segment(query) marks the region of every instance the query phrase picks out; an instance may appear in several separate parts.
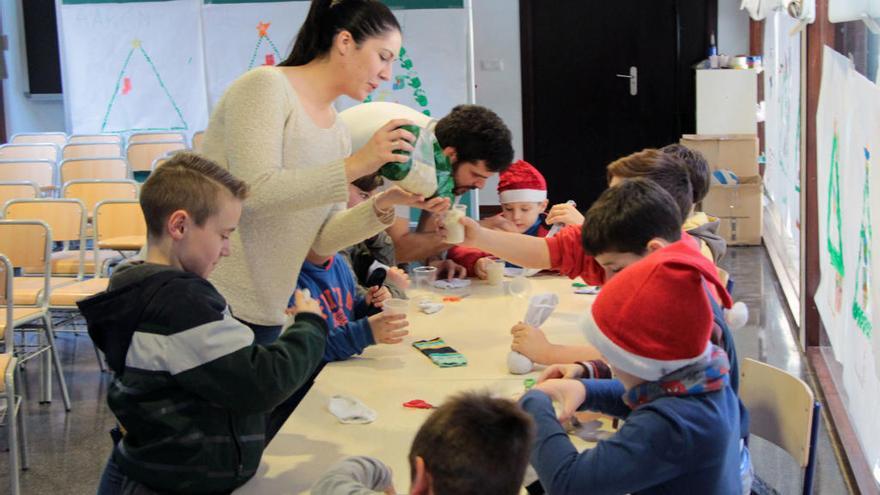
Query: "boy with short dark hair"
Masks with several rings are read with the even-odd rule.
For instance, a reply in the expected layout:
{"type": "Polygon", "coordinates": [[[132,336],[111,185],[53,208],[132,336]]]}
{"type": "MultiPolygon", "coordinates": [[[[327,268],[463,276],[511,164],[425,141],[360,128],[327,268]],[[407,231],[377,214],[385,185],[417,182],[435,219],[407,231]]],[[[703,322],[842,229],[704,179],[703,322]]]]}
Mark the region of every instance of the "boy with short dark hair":
{"type": "MultiPolygon", "coordinates": [[[[670,194],[656,183],[646,179],[626,179],[615,186],[605,190],[586,213],[584,224],[587,228],[582,229],[582,252],[602,270],[602,283],[606,282],[622,269],[654,251],[681,239],[680,213],[670,194]]],[[[540,330],[524,323],[519,323],[512,328],[513,341],[512,348],[539,364],[567,363],[585,361],[600,358],[598,352],[590,346],[567,346],[552,344],[540,330]]]]}
{"type": "Polygon", "coordinates": [[[531,461],[545,490],[556,495],[587,493],[705,493],[739,495],[744,492],[740,473],[741,447],[741,406],[729,383],[730,368],[726,354],[710,342],[714,314],[705,285],[714,286],[727,306],[731,302],[711,262],[680,241],[655,252],[627,268],[605,285],[590,309],[596,324],[583,328],[589,340],[602,352],[617,379],[593,379],[585,380],[553,379],[540,383],[520,400],[522,407],[534,417],[538,430],[531,461]],[[579,455],[560,424],[580,409],[594,410],[625,419],[623,426],[611,437],[579,455]],[[558,419],[552,402],[562,405],[558,419]]]}
{"type": "Polygon", "coordinates": [[[108,392],[108,403],[122,428],[98,488],[98,494],[174,492],[181,493],[217,493],[233,491],[256,473],[265,444],[265,415],[292,393],[310,376],[322,357],[327,330],[317,302],[297,294],[298,313],[294,324],[285,330],[275,344],[267,346],[254,345],[254,333],[234,317],[225,300],[206,279],[223,256],[229,256],[229,235],[236,229],[248,190],[247,185],[213,162],[192,153],[177,153],[151,174],[141,189],[140,200],[148,228],[147,259],[116,269],[106,292],[78,303],[95,344],[105,353],[114,377],[108,392]]]}
{"type": "MultiPolygon", "coordinates": [[[[465,392],[452,397],[431,414],[416,434],[409,455],[411,479],[410,495],[449,495],[472,494],[515,495],[520,493],[534,432],[532,421],[512,400],[491,397],[484,393],[465,392]]],[[[365,495],[384,490],[388,493],[396,493],[391,483],[391,472],[382,462],[372,458],[357,457],[346,459],[332,468],[311,489],[313,495],[365,495]]]]}

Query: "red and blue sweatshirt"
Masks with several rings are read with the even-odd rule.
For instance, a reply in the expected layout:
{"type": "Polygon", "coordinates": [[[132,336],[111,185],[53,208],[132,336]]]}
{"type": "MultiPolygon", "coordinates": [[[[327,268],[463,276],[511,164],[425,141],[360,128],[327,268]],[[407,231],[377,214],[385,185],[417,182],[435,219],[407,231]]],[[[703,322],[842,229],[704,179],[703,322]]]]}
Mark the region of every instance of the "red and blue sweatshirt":
{"type": "MultiPolygon", "coordinates": [[[[466,268],[469,277],[475,277],[476,273],[474,269],[476,263],[479,259],[484,257],[493,256],[492,254],[473,247],[461,246],[452,246],[447,253],[447,258],[466,268]]],[[[543,222],[547,215],[542,213],[531,227],[522,233],[526,235],[544,238],[549,231],[548,226],[543,222]]],[[[506,266],[517,266],[507,262],[506,266]]]]}
{"type": "MultiPolygon", "coordinates": [[[[367,305],[366,298],[358,296],[355,281],[343,258],[337,253],[325,265],[317,265],[308,261],[303,263],[297,283],[297,289],[308,289],[312,297],[319,300],[329,331],[323,356],[325,361],[335,361],[344,360],[354,355],[362,353],[367,346],[376,344],[367,317],[379,311],[367,305]]],[[[289,306],[296,304],[292,296],[289,306]]]]}

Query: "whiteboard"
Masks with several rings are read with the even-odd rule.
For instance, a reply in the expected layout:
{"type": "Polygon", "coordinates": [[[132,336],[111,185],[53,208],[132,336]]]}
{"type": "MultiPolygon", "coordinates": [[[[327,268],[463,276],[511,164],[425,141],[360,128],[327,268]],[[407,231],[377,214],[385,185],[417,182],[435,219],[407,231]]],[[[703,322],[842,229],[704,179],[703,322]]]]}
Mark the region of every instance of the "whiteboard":
{"type": "Polygon", "coordinates": [[[194,0],[110,3],[105,0],[60,0],[59,35],[63,74],[63,87],[68,131],[79,134],[104,132],[125,133],[136,131],[171,130],[189,133],[206,127],[208,116],[200,22],[200,4],[194,0]]]}

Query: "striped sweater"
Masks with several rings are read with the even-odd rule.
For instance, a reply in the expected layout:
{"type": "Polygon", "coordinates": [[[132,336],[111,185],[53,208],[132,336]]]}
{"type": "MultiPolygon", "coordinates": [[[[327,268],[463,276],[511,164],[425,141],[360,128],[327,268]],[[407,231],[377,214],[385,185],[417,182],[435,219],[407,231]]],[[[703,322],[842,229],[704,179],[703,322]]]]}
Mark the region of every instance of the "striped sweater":
{"type": "Polygon", "coordinates": [[[209,282],[196,275],[160,265],[141,263],[116,270],[108,291],[78,304],[94,341],[104,351],[115,375],[108,392],[108,404],[126,433],[114,451],[113,458],[125,475],[155,490],[188,493],[223,493],[231,491],[253,477],[265,446],[265,415],[302,385],[321,361],[327,330],[321,316],[302,313],[272,346],[253,345],[253,332],[234,318],[224,299],[209,282]]]}

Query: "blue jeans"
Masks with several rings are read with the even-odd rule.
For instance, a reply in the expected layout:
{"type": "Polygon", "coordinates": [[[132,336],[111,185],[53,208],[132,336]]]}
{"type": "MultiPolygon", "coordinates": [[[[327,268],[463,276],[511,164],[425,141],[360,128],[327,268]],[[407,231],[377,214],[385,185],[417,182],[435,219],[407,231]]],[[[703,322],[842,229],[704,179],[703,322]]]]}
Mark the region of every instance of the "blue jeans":
{"type": "Polygon", "coordinates": [[[269,345],[275,342],[281,333],[282,327],[281,325],[276,325],[268,326],[255,324],[241,319],[237,319],[242,323],[250,328],[253,332],[255,337],[254,339],[254,343],[260,345],[269,345]]]}
{"type": "Polygon", "coordinates": [[[113,459],[113,453],[111,453],[101,477],[96,495],[161,495],[161,493],[153,490],[127,477],[119,468],[113,459]]]}

